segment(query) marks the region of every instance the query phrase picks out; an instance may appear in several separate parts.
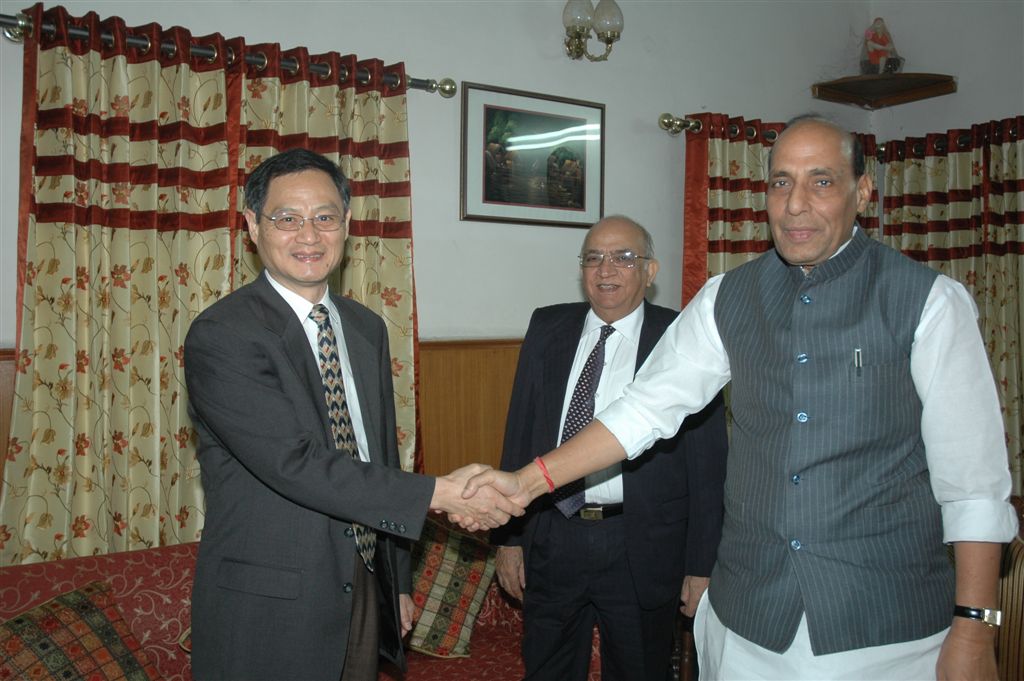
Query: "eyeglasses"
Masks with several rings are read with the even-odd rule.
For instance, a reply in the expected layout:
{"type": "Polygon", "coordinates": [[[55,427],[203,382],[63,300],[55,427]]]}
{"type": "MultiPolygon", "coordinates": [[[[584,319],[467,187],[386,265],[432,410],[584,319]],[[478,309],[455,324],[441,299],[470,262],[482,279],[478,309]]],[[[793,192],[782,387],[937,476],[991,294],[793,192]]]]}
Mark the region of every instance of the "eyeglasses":
{"type": "Polygon", "coordinates": [[[301,215],[292,213],[280,213],[272,215],[261,215],[271,221],[277,229],[284,231],[297,231],[303,228],[307,220],[311,222],[316,230],[322,232],[330,232],[339,230],[343,223],[342,216],[335,214],[322,214],[307,218],[301,215]]]}
{"type": "Polygon", "coordinates": [[[628,250],[610,253],[596,252],[590,252],[584,253],[579,256],[579,262],[581,267],[586,268],[598,268],[607,257],[612,265],[617,268],[621,268],[630,269],[634,268],[639,260],[650,260],[651,258],[639,255],[628,250]]]}

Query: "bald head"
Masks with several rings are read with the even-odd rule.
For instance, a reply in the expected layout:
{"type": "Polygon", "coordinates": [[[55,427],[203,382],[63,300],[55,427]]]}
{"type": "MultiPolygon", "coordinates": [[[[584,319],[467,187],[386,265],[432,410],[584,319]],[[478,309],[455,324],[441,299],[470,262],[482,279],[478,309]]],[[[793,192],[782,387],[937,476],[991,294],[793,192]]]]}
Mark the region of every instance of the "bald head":
{"type": "Polygon", "coordinates": [[[635,243],[642,245],[642,249],[635,251],[640,255],[654,259],[654,248],[653,239],[648,230],[634,220],[624,215],[617,214],[607,216],[593,225],[588,231],[582,247],[581,252],[585,252],[588,248],[588,243],[593,235],[613,227],[617,231],[634,231],[636,239],[635,243]]]}
{"type": "Polygon", "coordinates": [[[858,179],[865,174],[866,163],[862,144],[857,136],[851,133],[833,121],[817,114],[804,114],[790,119],[769,152],[769,175],[773,167],[774,153],[776,148],[790,132],[803,126],[819,126],[833,130],[842,138],[841,151],[844,157],[848,159],[853,178],[858,179]]]}

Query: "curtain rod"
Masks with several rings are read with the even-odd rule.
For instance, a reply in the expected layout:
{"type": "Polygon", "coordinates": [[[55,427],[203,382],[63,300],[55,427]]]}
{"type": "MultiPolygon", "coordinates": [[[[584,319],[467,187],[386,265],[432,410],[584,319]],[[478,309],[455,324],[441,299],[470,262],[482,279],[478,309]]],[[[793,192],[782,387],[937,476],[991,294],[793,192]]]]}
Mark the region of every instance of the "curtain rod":
{"type": "MultiPolygon", "coordinates": [[[[13,16],[0,14],[0,25],[6,38],[14,42],[23,42],[25,33],[33,29],[31,19],[22,13],[13,16]]],[[[438,93],[445,98],[451,98],[456,94],[457,86],[452,78],[444,78],[440,80],[415,78],[407,76],[408,88],[438,93]]],[[[190,56],[213,60],[218,57],[216,46],[190,45],[190,56]]],[[[255,67],[261,71],[267,66],[267,56],[261,52],[244,54],[245,63],[255,67]]],[[[128,34],[125,41],[128,46],[148,51],[151,46],[149,37],[128,34]]],[[[328,64],[310,63],[308,69],[323,78],[331,77],[331,68],[328,64]]],[[[89,39],[89,30],[78,26],[68,25],[68,34],[72,39],[89,39]]],[[[284,70],[294,73],[298,70],[299,65],[297,60],[292,58],[283,58],[280,65],[284,70]]],[[[394,73],[386,73],[383,78],[383,83],[392,89],[400,85],[400,77],[394,73]]],[[[366,68],[358,68],[355,79],[362,85],[368,84],[371,76],[366,68]]],[[[172,41],[161,42],[160,50],[171,57],[175,54],[177,47],[172,41]]],[[[56,33],[56,25],[45,21],[40,27],[42,32],[50,34],[56,33]]],[[[106,44],[114,44],[114,35],[104,30],[100,37],[106,44]]],[[[230,49],[227,57],[229,65],[234,62],[235,56],[230,49]]],[[[343,81],[349,77],[345,67],[338,77],[343,81]]]]}
{"type": "MultiPolygon", "coordinates": [[[[674,136],[685,130],[696,134],[701,132],[703,126],[701,120],[677,117],[670,113],[664,113],[659,117],[658,126],[674,136]]],[[[767,130],[764,134],[764,138],[768,143],[773,143],[779,134],[774,130],[767,130]]],[[[730,138],[734,138],[740,134],[740,128],[735,124],[730,124],[727,131],[730,138]]],[[[752,126],[747,126],[744,132],[749,140],[757,137],[757,130],[752,126]]]]}
{"type": "Polygon", "coordinates": [[[674,136],[685,130],[690,132],[699,133],[702,129],[702,124],[700,120],[677,117],[670,113],[664,113],[659,116],[658,124],[661,129],[665,130],[674,136]]]}

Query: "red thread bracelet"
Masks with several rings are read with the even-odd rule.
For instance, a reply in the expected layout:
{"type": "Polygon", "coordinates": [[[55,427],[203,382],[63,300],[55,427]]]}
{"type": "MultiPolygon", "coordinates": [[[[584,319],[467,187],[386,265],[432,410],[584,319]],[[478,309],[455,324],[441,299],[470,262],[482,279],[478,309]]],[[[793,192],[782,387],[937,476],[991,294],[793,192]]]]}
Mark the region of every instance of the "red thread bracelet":
{"type": "Polygon", "coordinates": [[[539,457],[535,457],[534,461],[540,469],[548,486],[549,493],[555,491],[555,486],[546,466],[542,459],[539,457]]]}

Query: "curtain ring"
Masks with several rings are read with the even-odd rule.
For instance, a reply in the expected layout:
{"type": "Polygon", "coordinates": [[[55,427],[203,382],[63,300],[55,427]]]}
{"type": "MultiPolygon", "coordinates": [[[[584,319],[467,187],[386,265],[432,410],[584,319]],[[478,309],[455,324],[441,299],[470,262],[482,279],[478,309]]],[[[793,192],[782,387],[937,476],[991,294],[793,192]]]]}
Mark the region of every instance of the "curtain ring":
{"type": "Polygon", "coordinates": [[[137,53],[141,56],[147,55],[151,48],[152,42],[149,35],[144,34],[135,36],[137,39],[145,41],[145,45],[136,47],[137,53]]]}
{"type": "Polygon", "coordinates": [[[777,131],[773,130],[767,130],[763,136],[769,143],[773,143],[777,140],[778,135],[777,131]]]}
{"type": "Polygon", "coordinates": [[[226,48],[226,65],[230,66],[234,65],[236,58],[235,52],[229,44],[226,48]]]}
{"type": "Polygon", "coordinates": [[[755,127],[751,125],[747,125],[745,129],[747,139],[751,140],[756,139],[757,135],[757,131],[755,127]]]}
{"type": "Polygon", "coordinates": [[[314,65],[326,70],[318,75],[321,80],[327,80],[331,77],[332,73],[332,67],[330,63],[318,63],[314,65]]]}
{"type": "Polygon", "coordinates": [[[913,144],[912,150],[915,156],[923,156],[925,152],[924,145],[919,142],[913,144]]]}
{"type": "Polygon", "coordinates": [[[178,47],[176,42],[172,41],[165,43],[161,43],[161,50],[168,59],[172,59],[176,56],[178,51],[178,47]]]}
{"type": "Polygon", "coordinates": [[[293,59],[289,58],[281,61],[281,65],[282,69],[288,73],[289,75],[294,76],[298,73],[299,69],[299,64],[298,59],[293,59]]]}
{"type": "Polygon", "coordinates": [[[739,133],[739,127],[735,124],[729,124],[727,129],[728,131],[728,136],[731,138],[735,138],[739,133]]]}
{"type": "Polygon", "coordinates": [[[364,86],[372,84],[372,73],[367,69],[363,69],[361,70],[357,70],[357,77],[356,79],[359,84],[364,86]]]}
{"type": "Polygon", "coordinates": [[[400,74],[396,73],[391,73],[385,75],[384,81],[385,85],[388,89],[395,90],[400,88],[402,84],[402,78],[400,74]],[[395,81],[393,83],[389,83],[389,77],[395,81]]]}
{"type": "Polygon", "coordinates": [[[339,72],[339,83],[343,83],[348,80],[350,73],[346,65],[341,65],[339,72]]]}
{"type": "Polygon", "coordinates": [[[208,49],[212,49],[212,55],[205,60],[209,64],[214,64],[217,60],[219,56],[218,46],[215,43],[208,46],[208,49]]]}
{"type": "Polygon", "coordinates": [[[252,64],[257,72],[261,72],[265,70],[268,65],[268,59],[265,53],[261,51],[251,55],[255,61],[252,64]]]}
{"type": "Polygon", "coordinates": [[[947,144],[945,139],[937,139],[934,146],[937,152],[945,154],[947,150],[947,144]]]}
{"type": "Polygon", "coordinates": [[[968,134],[961,134],[957,139],[957,144],[958,148],[963,149],[968,147],[971,139],[968,134]]]}

